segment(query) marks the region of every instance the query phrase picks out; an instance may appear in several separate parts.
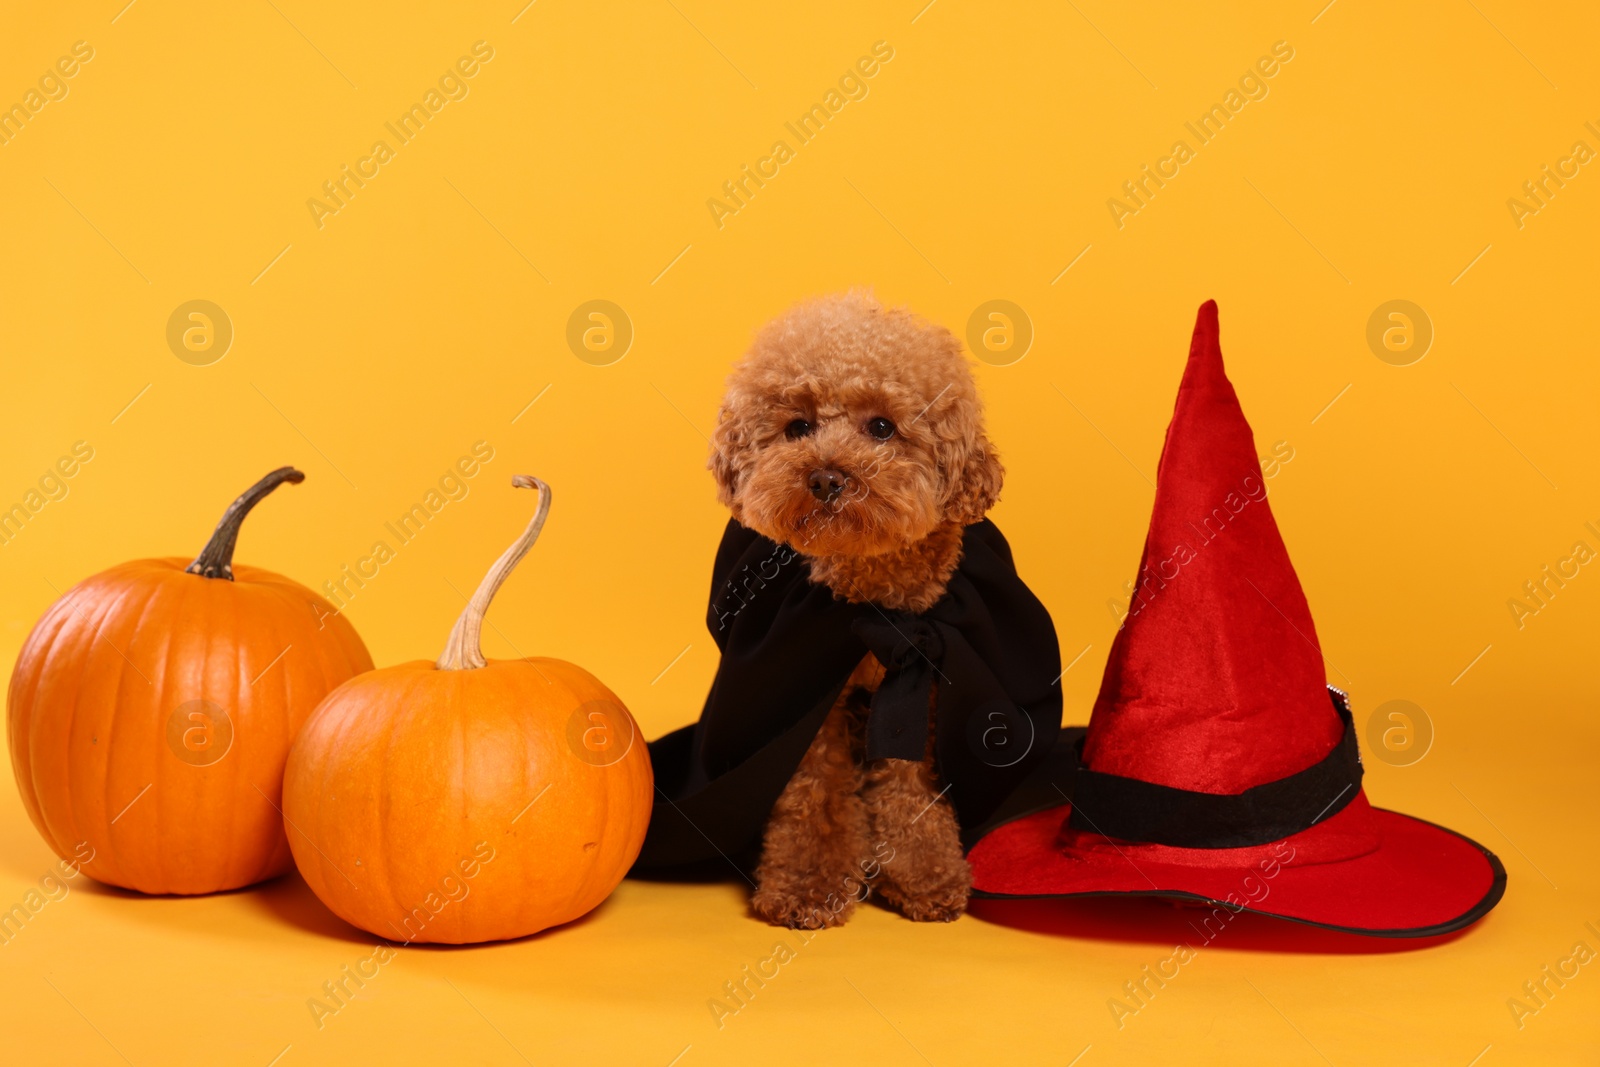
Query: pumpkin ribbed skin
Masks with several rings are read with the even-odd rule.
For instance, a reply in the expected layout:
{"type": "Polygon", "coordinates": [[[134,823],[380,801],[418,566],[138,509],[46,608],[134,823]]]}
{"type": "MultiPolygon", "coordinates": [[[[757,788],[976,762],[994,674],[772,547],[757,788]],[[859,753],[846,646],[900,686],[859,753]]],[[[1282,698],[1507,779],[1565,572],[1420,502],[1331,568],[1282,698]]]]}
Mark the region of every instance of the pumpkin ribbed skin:
{"type": "Polygon", "coordinates": [[[390,940],[457,943],[516,938],[571,921],[593,909],[615,889],[641,849],[651,809],[653,778],[647,750],[629,713],[611,691],[584,669],[558,659],[495,660],[478,669],[444,671],[428,660],[396,665],[354,678],[329,695],[301,731],[284,772],[284,810],[296,863],[313,892],[344,921],[390,940]]]}
{"type": "Polygon", "coordinates": [[[94,851],[83,870],[100,881],[148,893],[198,894],[244,886],[286,872],[291,862],[279,809],[283,765],[297,730],[329,690],[373,665],[361,640],[349,623],[311,590],[269,571],[239,564],[228,581],[185,572],[186,558],[126,562],[87,579],[68,591],[37,623],[21,651],[8,691],[8,739],[15,777],[29,816],[56,854],[69,859],[85,841],[94,851]],[[226,732],[211,710],[220,707],[233,731],[229,748],[216,741],[226,732]],[[205,719],[192,719],[194,708],[207,709],[205,719]]]}

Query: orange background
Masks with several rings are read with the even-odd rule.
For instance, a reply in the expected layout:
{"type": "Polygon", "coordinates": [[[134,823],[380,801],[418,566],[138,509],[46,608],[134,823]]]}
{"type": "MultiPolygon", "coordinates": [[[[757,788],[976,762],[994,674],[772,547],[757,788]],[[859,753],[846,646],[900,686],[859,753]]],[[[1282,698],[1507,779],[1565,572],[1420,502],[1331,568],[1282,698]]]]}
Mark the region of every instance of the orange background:
{"type": "MultiPolygon", "coordinates": [[[[533,472],[555,487],[546,535],[496,601],[486,651],[567,657],[606,680],[652,737],[695,717],[716,661],[702,618],[711,556],[724,519],[703,466],[723,374],[759,324],[800,297],[864,283],[966,336],[973,310],[997,298],[1021,308],[1035,336],[1021,361],[978,368],[1009,483],[995,515],[1061,634],[1068,721],[1085,720],[1149,515],[1155,463],[1198,303],[1220,301],[1224,352],[1262,453],[1281,440],[1295,452],[1271,483],[1273,507],[1315,612],[1332,682],[1350,688],[1360,722],[1391,699],[1411,701],[1434,734],[1425,756],[1367,751],[1372,799],[1464,831],[1502,855],[1511,875],[1505,903],[1464,937],[1407,951],[1241,922],[1119,1030],[1106,1002],[1185,936],[1181,915],[1159,906],[1058,908],[922,928],[874,908],[811,943],[720,1030],[706,1002],[784,936],[747,915],[743,887],[625,885],[588,920],[528,941],[462,950],[407,949],[320,1030],[305,1003],[371,944],[327,914],[296,878],[210,899],[143,899],[76,881],[0,950],[13,1056],[77,1063],[568,1062],[1074,1062],[1593,1063],[1600,1055],[1600,979],[1586,967],[1519,1030],[1506,1002],[1581,941],[1600,951],[1600,865],[1594,856],[1595,644],[1600,582],[1587,564],[1520,626],[1508,602],[1581,541],[1600,550],[1593,289],[1600,178],[1586,162],[1532,215],[1507,205],[1582,142],[1600,151],[1595,11],[1582,5],[1183,5],[820,4],[784,9],[694,1],[319,7],[292,0],[224,6],[117,0],[12,11],[0,42],[0,104],[19,101],[81,40],[94,51],[0,147],[4,381],[0,396],[0,508],[19,503],[79,440],[94,456],[0,548],[0,659],[7,663],[58,590],[126,558],[197,552],[227,501],[271,467],[294,462],[309,478],[267,501],[247,523],[238,557],[319,588],[354,563],[479,440],[495,457],[347,606],[379,664],[435,656],[463,599],[529,514],[509,476],[533,472]],[[494,56],[320,228],[308,204],[480,40],[494,56]],[[1367,344],[1373,311],[1398,298],[1422,308],[1435,336],[1421,360],[1396,367],[1367,344]],[[192,299],[220,306],[234,334],[222,358],[197,367],[168,347],[168,318],[192,299]],[[599,298],[622,308],[634,334],[623,358],[578,359],[566,341],[572,311],[599,298]],[[808,144],[786,130],[882,40],[894,53],[808,144]],[[1294,52],[1206,145],[1186,130],[1281,41],[1294,52]],[[781,138],[794,156],[721,226],[706,203],[781,138]],[[1120,227],[1107,203],[1181,139],[1194,155],[1120,227]]],[[[0,907],[21,899],[54,864],[10,788],[0,789],[0,907]]]]}

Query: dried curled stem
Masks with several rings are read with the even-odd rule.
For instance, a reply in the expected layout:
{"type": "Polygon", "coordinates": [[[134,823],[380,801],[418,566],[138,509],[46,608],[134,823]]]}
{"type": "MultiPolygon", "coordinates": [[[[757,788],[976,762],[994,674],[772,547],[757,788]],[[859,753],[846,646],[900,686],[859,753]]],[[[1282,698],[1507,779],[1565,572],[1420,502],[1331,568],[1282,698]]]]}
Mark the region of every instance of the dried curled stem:
{"type": "Polygon", "coordinates": [[[540,479],[527,475],[515,475],[512,480],[513,487],[538,489],[539,500],[536,512],[525,530],[491,567],[457,620],[436,663],[439,670],[466,670],[483,668],[488,664],[481,650],[481,632],[484,618],[491,601],[507,577],[538,539],[550,508],[551,488],[540,479]]]}
{"type": "Polygon", "coordinates": [[[233,580],[232,560],[241,524],[253,507],[284,482],[295,484],[304,481],[305,475],[293,467],[286,466],[272,471],[232,502],[223,515],[207,544],[193,562],[186,568],[187,572],[209,578],[233,580]]]}

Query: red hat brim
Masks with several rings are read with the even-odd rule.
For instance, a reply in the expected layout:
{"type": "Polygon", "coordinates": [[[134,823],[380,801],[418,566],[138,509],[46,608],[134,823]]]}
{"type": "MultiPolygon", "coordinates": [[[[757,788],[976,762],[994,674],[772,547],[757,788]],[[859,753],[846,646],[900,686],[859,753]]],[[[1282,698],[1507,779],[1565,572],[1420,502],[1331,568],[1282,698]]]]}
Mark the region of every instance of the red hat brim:
{"type": "Polygon", "coordinates": [[[1065,829],[1070,804],[1018,818],[991,831],[969,852],[975,897],[1004,899],[1119,895],[1168,897],[1215,904],[1232,912],[1247,911],[1335,930],[1378,937],[1417,938],[1446,934],[1470,925],[1495,906],[1505,891],[1506,871],[1497,857],[1477,842],[1433,823],[1369,805],[1362,794],[1336,815],[1272,845],[1233,849],[1191,849],[1118,841],[1065,829]]]}

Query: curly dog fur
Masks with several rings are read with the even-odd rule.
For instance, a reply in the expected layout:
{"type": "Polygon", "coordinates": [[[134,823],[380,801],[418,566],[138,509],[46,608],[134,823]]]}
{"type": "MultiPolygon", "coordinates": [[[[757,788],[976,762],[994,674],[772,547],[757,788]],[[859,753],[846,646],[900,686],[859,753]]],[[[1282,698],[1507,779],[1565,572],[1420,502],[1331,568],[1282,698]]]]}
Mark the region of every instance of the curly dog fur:
{"type": "MultiPolygon", "coordinates": [[[[1004,472],[984,432],[977,386],[957,339],[948,331],[900,309],[886,309],[862,291],[805,302],[765,326],[730,376],[709,460],[722,501],[740,523],[805,555],[812,579],[849,601],[921,613],[938,600],[960,561],[963,527],[982,519],[999,495],[1004,472]]],[[[752,906],[758,915],[776,924],[811,928],[840,925],[872,891],[913,920],[950,922],[964,912],[971,876],[960,845],[956,814],[938,784],[930,725],[928,752],[922,762],[888,759],[864,765],[864,725],[870,696],[883,679],[883,667],[869,654],[857,668],[767,820],[752,906]]]]}

